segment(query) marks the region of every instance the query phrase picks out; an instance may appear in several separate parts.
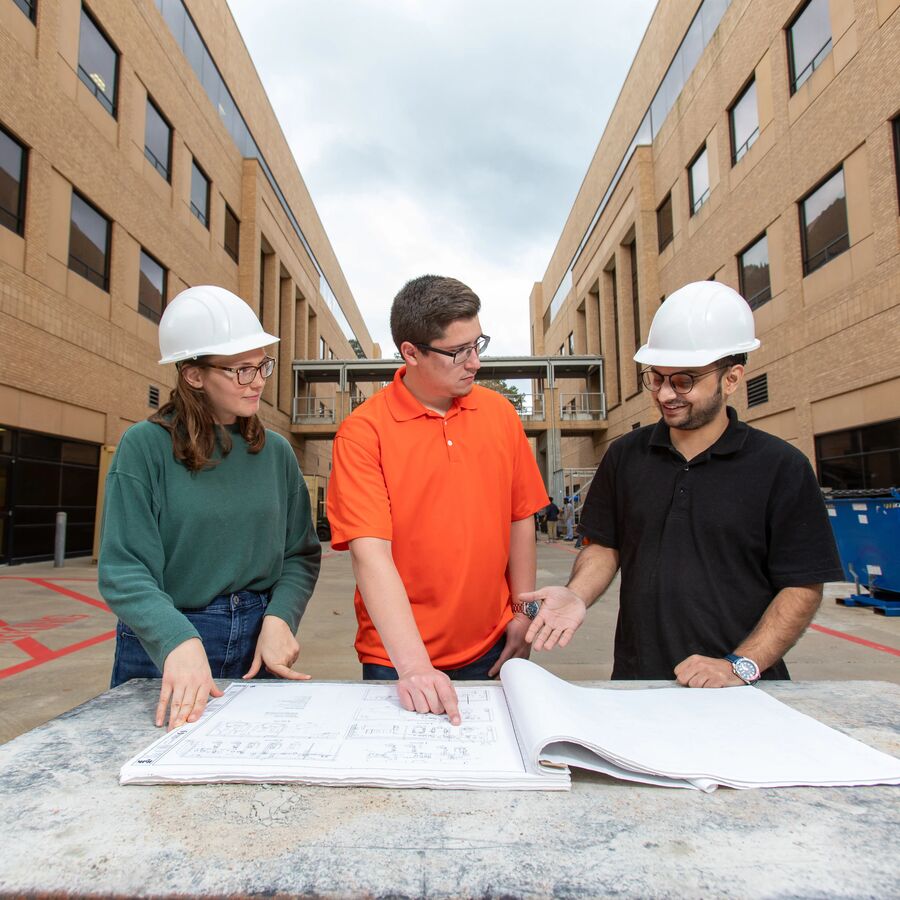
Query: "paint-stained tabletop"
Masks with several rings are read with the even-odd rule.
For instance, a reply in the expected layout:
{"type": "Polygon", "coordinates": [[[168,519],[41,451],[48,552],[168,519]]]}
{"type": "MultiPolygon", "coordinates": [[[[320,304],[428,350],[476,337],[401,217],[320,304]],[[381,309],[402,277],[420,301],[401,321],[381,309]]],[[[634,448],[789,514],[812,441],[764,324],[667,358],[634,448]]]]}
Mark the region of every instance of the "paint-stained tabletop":
{"type": "MultiPolygon", "coordinates": [[[[571,793],[538,793],[316,788],[297,785],[118,786],[119,766],[160,734],[150,722],[159,683],[135,681],[103,695],[0,747],[0,895],[66,894],[218,896],[260,894],[397,897],[796,896],[899,896],[900,884],[900,787],[719,790],[712,794],[623,783],[575,770],[571,793]]],[[[879,682],[768,683],[764,689],[786,703],[885,752],[900,756],[900,686],[879,682]]],[[[648,683],[602,685],[627,689],[648,683]]]]}

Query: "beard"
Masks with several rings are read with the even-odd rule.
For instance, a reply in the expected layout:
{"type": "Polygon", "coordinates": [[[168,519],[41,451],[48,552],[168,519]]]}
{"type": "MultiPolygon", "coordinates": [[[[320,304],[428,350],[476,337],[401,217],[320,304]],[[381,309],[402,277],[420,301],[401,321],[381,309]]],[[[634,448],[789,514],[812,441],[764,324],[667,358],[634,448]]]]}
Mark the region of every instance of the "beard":
{"type": "MultiPolygon", "coordinates": [[[[669,425],[680,430],[696,430],[715,420],[720,414],[725,401],[720,378],[717,383],[717,388],[715,394],[706,400],[687,404],[675,412],[684,413],[684,419],[680,422],[669,425]]],[[[657,405],[665,421],[669,424],[662,406],[657,399],[657,405]]]]}

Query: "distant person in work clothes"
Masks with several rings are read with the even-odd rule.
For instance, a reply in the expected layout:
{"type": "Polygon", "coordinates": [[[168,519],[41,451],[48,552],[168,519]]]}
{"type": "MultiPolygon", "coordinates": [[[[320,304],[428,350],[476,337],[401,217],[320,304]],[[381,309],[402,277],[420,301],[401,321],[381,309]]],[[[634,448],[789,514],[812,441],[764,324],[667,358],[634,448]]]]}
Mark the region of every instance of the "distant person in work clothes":
{"type": "Polygon", "coordinates": [[[552,498],[548,498],[549,502],[545,510],[546,522],[547,526],[548,542],[555,542],[557,539],[557,529],[560,512],[559,508],[555,503],[552,498]]]}
{"type": "Polygon", "coordinates": [[[574,526],[575,518],[574,505],[570,497],[565,497],[562,514],[566,530],[565,540],[570,541],[574,540],[574,526]]]}
{"type": "Polygon", "coordinates": [[[752,311],[739,293],[715,281],[690,284],[672,294],[654,316],[647,343],[634,356],[662,417],[656,424],[630,432],[611,444],[589,489],[579,528],[590,541],[577,558],[567,587],[548,587],[520,598],[543,601],[527,635],[537,650],[566,645],[583,620],[587,609],[621,570],[620,606],[615,641],[614,679],[674,679],[689,687],[721,687],[789,677],[783,658],[808,626],[821,602],[823,583],[844,578],[816,477],[803,453],[784,441],[741,422],[726,402],[742,382],[747,352],[757,349],[752,311]]]}
{"type": "Polygon", "coordinates": [[[398,696],[405,709],[448,714],[451,722],[459,724],[458,700],[450,679],[482,679],[495,676],[506,659],[529,654],[525,636],[530,620],[512,606],[511,597],[535,587],[536,561],[533,514],[546,503],[546,489],[515,408],[499,393],[473,384],[489,341],[479,322],[480,300],[471,289],[454,279],[428,275],[409,282],[394,299],[390,317],[392,336],[404,362],[390,385],[360,406],[342,423],[335,438],[328,507],[333,549],[350,551],[357,586],[355,604],[358,621],[356,644],[365,679],[398,679],[398,696]]]}
{"type": "Polygon", "coordinates": [[[311,523],[309,496],[292,447],[280,434],[266,430],[257,416],[262,390],[276,363],[264,348],[280,339],[264,332],[251,308],[241,298],[218,286],[196,286],[183,291],[166,307],[158,328],[162,362],[177,365],[176,384],[168,403],[148,419],[129,428],[119,443],[106,483],[99,571],[100,592],[118,618],[112,688],[132,678],[162,678],[155,725],[173,728],[200,718],[210,695],[222,696],[213,679],[262,676],[301,680],[310,677],[291,670],[300,650],[294,635],[318,577],[321,550],[311,523]]]}

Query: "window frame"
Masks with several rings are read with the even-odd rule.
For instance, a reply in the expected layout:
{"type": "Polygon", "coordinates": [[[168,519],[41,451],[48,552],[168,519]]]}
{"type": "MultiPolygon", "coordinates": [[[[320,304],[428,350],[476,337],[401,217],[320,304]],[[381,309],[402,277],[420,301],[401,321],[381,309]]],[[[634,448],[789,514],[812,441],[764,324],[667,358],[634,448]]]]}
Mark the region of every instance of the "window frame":
{"type": "Polygon", "coordinates": [[[167,267],[144,247],[140,247],[139,269],[138,276],[139,276],[137,300],[137,309],[138,313],[153,323],[158,325],[163,312],[167,304],[168,277],[169,271],[167,267]],[[145,256],[162,270],[163,282],[161,292],[161,308],[159,313],[147,306],[141,302],[140,279],[143,272],[143,259],[145,256]]]}
{"type": "Polygon", "coordinates": [[[661,253],[674,239],[674,213],[672,201],[672,194],[671,189],[656,209],[656,217],[658,244],[658,252],[661,253]],[[660,212],[668,205],[669,211],[669,223],[671,227],[667,238],[664,242],[662,239],[662,233],[660,229],[660,212]]]}
{"type": "Polygon", "coordinates": [[[803,277],[807,277],[850,249],[849,230],[849,218],[846,214],[846,181],[842,162],[839,166],[832,170],[824,177],[798,201],[801,237],[801,249],[803,272],[803,277]],[[808,224],[806,220],[805,204],[820,190],[832,180],[839,172],[842,176],[845,206],[845,223],[847,230],[842,234],[832,240],[821,250],[817,252],[816,256],[825,253],[825,259],[813,266],[810,263],[808,243],[808,224]],[[846,237],[847,246],[833,255],[829,255],[830,248],[846,237]]]}
{"type": "Polygon", "coordinates": [[[239,263],[240,241],[240,233],[241,221],[226,201],[223,229],[223,247],[228,255],[235,263],[239,263]],[[233,219],[236,224],[237,241],[233,254],[227,240],[228,232],[229,216],[233,219]]]}
{"type": "Polygon", "coordinates": [[[731,146],[731,158],[732,166],[736,165],[747,153],[759,137],[760,131],[758,101],[755,105],[756,119],[756,126],[747,139],[738,147],[736,143],[737,137],[735,130],[735,111],[747,95],[750,90],[754,88],[754,97],[756,100],[756,82],[755,73],[745,85],[731,105],[728,110],[730,140],[731,146]]]}
{"type": "Polygon", "coordinates": [[[711,193],[709,171],[708,148],[706,142],[704,143],[687,166],[690,208],[692,217],[698,214],[700,210],[709,200],[711,193]],[[694,197],[694,188],[692,175],[694,168],[699,162],[701,157],[705,157],[707,170],[706,175],[707,186],[706,189],[699,199],[694,197]]]}
{"type": "Polygon", "coordinates": [[[70,204],[70,220],[68,258],[67,265],[70,270],[105,292],[109,293],[110,283],[110,265],[112,234],[112,219],[95,206],[90,200],[73,186],[72,191],[73,202],[76,197],[106,222],[106,241],[104,251],[104,272],[100,273],[95,270],[83,260],[72,254],[72,232],[74,203],[70,204]],[[102,284],[71,264],[73,259],[88,272],[101,277],[102,284]]]}
{"type": "Polygon", "coordinates": [[[192,156],[191,181],[190,188],[189,205],[191,213],[208,231],[210,226],[209,222],[210,216],[211,192],[211,180],[204,170],[197,161],[196,157],[192,156]],[[196,170],[204,180],[206,185],[206,196],[205,211],[201,213],[194,203],[194,171],[196,170]]]}
{"type": "Polygon", "coordinates": [[[13,0],[14,3],[27,18],[34,24],[36,23],[36,0],[13,0]]]}
{"type": "Polygon", "coordinates": [[[767,231],[764,231],[737,253],[739,282],[739,288],[741,295],[745,298],[752,311],[767,303],[772,298],[771,283],[771,269],[768,251],[767,231]],[[766,240],[766,254],[768,274],[768,283],[766,287],[752,296],[748,296],[745,285],[746,281],[744,272],[745,268],[743,261],[744,256],[756,247],[762,240],[766,240]]]}
{"type": "Polygon", "coordinates": [[[173,127],[148,92],[147,99],[147,107],[152,107],[168,130],[167,147],[167,165],[163,165],[154,152],[148,145],[147,136],[147,118],[145,112],[145,132],[144,155],[153,166],[156,171],[163,177],[167,183],[171,183],[172,172],[171,168],[172,162],[173,127]]]}
{"type": "Polygon", "coordinates": [[[786,37],[789,72],[789,89],[792,96],[803,86],[830,53],[833,47],[833,36],[831,32],[831,24],[829,18],[829,39],[813,56],[811,60],[797,74],[793,47],[792,30],[806,11],[814,3],[824,3],[828,15],[828,0],[806,0],[793,16],[784,29],[786,37]]]}
{"type": "Polygon", "coordinates": [[[114,119],[118,120],[118,104],[121,52],[88,8],[82,2],[81,7],[81,16],[86,17],[109,47],[114,56],[114,78],[113,94],[111,98],[92,80],[89,72],[82,66],[81,53],[82,49],[81,32],[81,19],[79,19],[79,42],[77,68],[77,74],[79,79],[95,97],[101,105],[114,119]]]}
{"type": "Polygon", "coordinates": [[[0,124],[0,132],[21,149],[21,158],[19,175],[18,208],[15,212],[0,207],[0,224],[20,237],[24,237],[28,167],[29,155],[29,147],[21,141],[10,131],[0,124]],[[3,215],[7,215],[15,221],[16,227],[12,227],[6,223],[3,215]]]}

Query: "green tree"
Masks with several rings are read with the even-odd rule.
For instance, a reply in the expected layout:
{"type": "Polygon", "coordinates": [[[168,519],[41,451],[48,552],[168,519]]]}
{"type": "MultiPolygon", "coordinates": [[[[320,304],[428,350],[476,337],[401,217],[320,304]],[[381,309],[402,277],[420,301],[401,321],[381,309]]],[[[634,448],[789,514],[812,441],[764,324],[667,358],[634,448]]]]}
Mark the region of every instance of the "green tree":
{"type": "Polygon", "coordinates": [[[352,337],[349,341],[351,347],[356,355],[358,359],[365,359],[366,356],[358,340],[352,337]]]}
{"type": "Polygon", "coordinates": [[[479,379],[477,383],[482,386],[498,392],[506,396],[520,414],[524,411],[525,396],[513,385],[509,385],[504,379],[479,379]]]}

